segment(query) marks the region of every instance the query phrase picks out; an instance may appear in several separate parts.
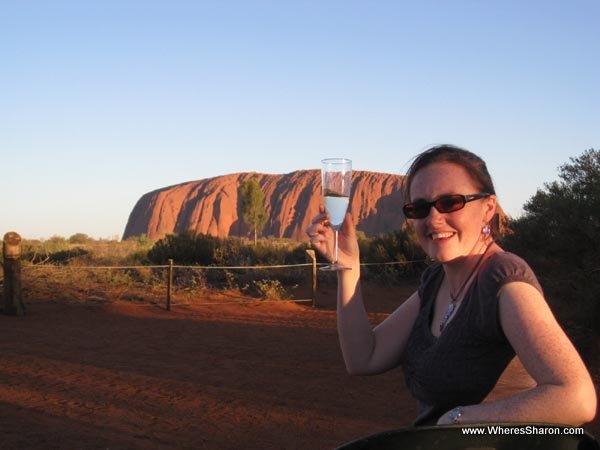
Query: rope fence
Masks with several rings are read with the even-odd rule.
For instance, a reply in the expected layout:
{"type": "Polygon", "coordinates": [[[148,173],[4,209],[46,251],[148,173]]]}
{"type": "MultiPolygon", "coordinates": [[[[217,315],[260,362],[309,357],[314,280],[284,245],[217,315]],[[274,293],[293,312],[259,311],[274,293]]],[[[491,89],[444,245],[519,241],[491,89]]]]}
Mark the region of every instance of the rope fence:
{"type": "MultiPolygon", "coordinates": [[[[313,307],[317,306],[317,280],[318,268],[328,264],[317,262],[315,251],[311,249],[305,250],[310,262],[291,264],[218,266],[214,265],[185,265],[175,264],[172,259],[168,259],[168,264],[156,265],[120,265],[116,266],[106,265],[89,266],[42,264],[21,266],[21,238],[17,233],[11,232],[4,235],[3,254],[3,267],[4,277],[2,281],[4,293],[4,312],[8,314],[23,315],[25,309],[22,300],[22,281],[21,276],[23,271],[52,270],[70,271],[91,270],[109,271],[118,270],[139,270],[166,269],[166,311],[171,309],[172,301],[174,273],[175,269],[197,271],[224,271],[224,280],[217,275],[216,281],[229,283],[232,279],[232,275],[229,271],[241,270],[246,271],[254,271],[278,269],[309,269],[310,291],[310,298],[289,300],[295,302],[311,302],[313,307]]],[[[427,260],[414,260],[410,261],[398,261],[361,263],[360,266],[379,266],[404,265],[424,262],[427,260]]],[[[256,281],[252,281],[264,296],[268,297],[269,283],[261,285],[256,281]]],[[[197,280],[192,277],[189,281],[196,287],[197,280]]],[[[291,276],[296,281],[298,275],[288,274],[288,282],[291,276]]],[[[282,288],[280,280],[271,280],[277,282],[276,287],[282,288]]],[[[200,274],[200,281],[207,280],[200,274]]],[[[242,277],[242,282],[249,280],[242,277]]],[[[199,304],[216,304],[212,302],[199,304]]],[[[214,276],[210,282],[215,282],[214,276]]],[[[239,283],[239,279],[234,281],[239,283]]],[[[265,282],[269,280],[261,280],[265,282]]]]}
{"type": "MultiPolygon", "coordinates": [[[[50,264],[31,265],[21,267],[25,271],[50,270],[64,270],[68,271],[89,270],[129,270],[166,269],[166,296],[165,309],[169,311],[173,303],[173,280],[175,269],[190,270],[213,271],[218,270],[222,271],[237,270],[250,271],[280,269],[296,269],[309,268],[310,298],[306,299],[296,299],[287,301],[302,303],[310,302],[313,307],[318,306],[317,297],[317,280],[318,268],[327,265],[326,263],[320,263],[316,261],[316,256],[314,250],[307,250],[307,255],[311,261],[306,263],[263,265],[243,265],[231,266],[209,265],[188,265],[174,264],[172,260],[169,260],[169,264],[155,265],[130,265],[108,266],[104,265],[90,266],[61,266],[50,264]]],[[[425,262],[427,260],[414,260],[410,261],[372,262],[361,263],[360,266],[379,266],[402,265],[425,262]]],[[[239,300],[241,301],[213,302],[202,302],[193,304],[218,304],[247,302],[247,300],[239,300]]],[[[259,300],[263,302],[270,300],[259,300]]]]}
{"type": "Polygon", "coordinates": [[[35,265],[35,264],[22,267],[24,270],[43,269],[59,269],[64,270],[95,269],[120,269],[118,270],[127,269],[155,268],[168,268],[170,265],[146,265],[124,266],[66,266],[47,264],[35,265]]]}
{"type": "MultiPolygon", "coordinates": [[[[305,263],[301,264],[273,265],[245,266],[208,266],[186,265],[172,265],[173,268],[207,270],[207,269],[232,270],[272,269],[279,268],[312,267],[312,263],[305,263]]],[[[22,267],[25,270],[38,269],[57,269],[66,270],[70,269],[74,270],[79,269],[133,269],[156,268],[169,268],[169,265],[146,265],[124,266],[64,266],[45,264],[43,265],[31,265],[22,267]]],[[[428,261],[424,259],[422,260],[403,261],[383,262],[360,263],[360,266],[391,265],[399,265],[426,262],[428,261]]],[[[325,266],[329,263],[316,263],[317,267],[325,266]]]]}
{"type": "MultiPolygon", "coordinates": [[[[169,264],[155,265],[105,265],[89,266],[42,264],[21,265],[21,238],[17,233],[9,232],[4,236],[3,247],[2,275],[0,279],[0,287],[3,291],[4,306],[3,310],[5,314],[11,314],[20,315],[24,314],[24,306],[22,300],[22,284],[21,275],[23,271],[50,270],[72,271],[85,270],[136,270],[167,269],[166,284],[166,309],[170,310],[172,305],[173,277],[175,270],[224,271],[225,282],[222,278],[216,277],[218,283],[228,282],[234,275],[226,271],[254,271],[278,269],[296,269],[309,268],[310,294],[310,299],[276,300],[277,301],[311,302],[313,307],[317,306],[317,280],[318,268],[328,264],[317,262],[315,251],[311,249],[305,251],[311,262],[291,264],[223,266],[215,265],[188,265],[174,264],[173,260],[169,260],[169,264]]],[[[366,262],[360,263],[360,267],[393,266],[402,266],[421,263],[428,263],[428,259],[378,262],[366,262]]],[[[558,281],[557,279],[538,275],[538,279],[542,281],[558,281]]],[[[600,267],[596,267],[588,271],[590,275],[600,271],[600,267]]],[[[193,277],[187,279],[195,287],[198,279],[193,277]]],[[[297,280],[296,275],[290,274],[286,280],[297,280]]],[[[160,281],[161,277],[151,278],[150,282],[160,281]]],[[[220,304],[214,302],[193,304],[220,304]]],[[[201,283],[207,279],[200,275],[201,283]]],[[[183,279],[185,285],[186,279],[185,273],[183,279]]],[[[214,277],[209,282],[216,282],[214,277]]],[[[223,303],[238,303],[236,301],[223,303]]],[[[566,278],[565,282],[572,281],[566,278]]],[[[265,290],[260,292],[265,295],[265,290]]]]}
{"type": "MultiPolygon", "coordinates": [[[[168,268],[172,266],[168,265],[144,265],[122,266],[63,266],[47,264],[41,265],[31,265],[22,267],[24,270],[39,269],[59,269],[63,270],[68,269],[136,269],[161,268],[168,268]]],[[[227,270],[242,269],[246,270],[259,269],[289,268],[298,267],[312,267],[313,263],[301,263],[299,264],[267,265],[247,266],[211,266],[188,265],[173,265],[172,268],[193,269],[203,269],[201,270],[212,269],[227,270]]],[[[360,263],[360,266],[387,265],[399,265],[428,262],[425,258],[420,260],[382,262],[360,263]]],[[[328,263],[316,263],[315,265],[318,267],[329,265],[328,263]]]]}

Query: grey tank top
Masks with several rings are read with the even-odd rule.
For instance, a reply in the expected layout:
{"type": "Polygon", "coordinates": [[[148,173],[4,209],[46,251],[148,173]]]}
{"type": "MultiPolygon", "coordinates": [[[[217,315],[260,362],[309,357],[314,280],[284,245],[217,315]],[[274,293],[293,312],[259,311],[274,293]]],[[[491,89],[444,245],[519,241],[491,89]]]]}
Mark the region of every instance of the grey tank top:
{"type": "Polygon", "coordinates": [[[524,260],[512,253],[500,251],[491,255],[484,260],[454,316],[439,337],[434,336],[430,329],[435,299],[444,276],[442,264],[430,265],[422,275],[419,290],[420,310],[408,339],[401,363],[407,387],[418,402],[418,414],[413,426],[435,425],[440,416],[454,407],[480,403],[493,388],[504,370],[516,354],[504,334],[500,322],[497,293],[504,284],[514,281],[521,281],[531,284],[543,294],[542,288],[532,270],[524,260]]]}

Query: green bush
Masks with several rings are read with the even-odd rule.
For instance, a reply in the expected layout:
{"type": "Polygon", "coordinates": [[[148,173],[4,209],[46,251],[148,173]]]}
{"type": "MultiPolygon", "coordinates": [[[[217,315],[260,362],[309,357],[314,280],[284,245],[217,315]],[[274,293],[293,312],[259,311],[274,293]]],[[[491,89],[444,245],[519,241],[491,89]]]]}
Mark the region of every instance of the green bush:
{"type": "MultiPolygon", "coordinates": [[[[308,243],[303,243],[262,239],[254,246],[250,240],[234,237],[222,239],[202,234],[184,233],[179,235],[168,235],[156,242],[148,253],[148,260],[154,264],[165,264],[172,258],[177,265],[232,266],[263,266],[299,264],[308,262],[306,251],[309,247],[308,243]]],[[[418,245],[413,231],[406,228],[372,238],[359,234],[359,244],[362,262],[381,262],[422,260],[426,257],[418,245]]],[[[306,268],[294,269],[208,270],[202,282],[214,287],[222,286],[230,288],[236,286],[240,289],[252,285],[256,279],[272,279],[285,286],[296,284],[306,277],[306,268]]],[[[362,272],[365,279],[394,284],[418,277],[424,268],[426,263],[408,263],[400,265],[377,265],[364,267],[362,272]]],[[[317,262],[326,262],[318,253],[317,262]]],[[[332,281],[326,277],[323,281],[332,281]]]]}
{"type": "Polygon", "coordinates": [[[22,253],[22,260],[27,264],[38,264],[42,263],[47,264],[57,264],[66,265],[76,258],[80,258],[89,254],[89,251],[80,247],[72,247],[63,237],[53,237],[46,241],[34,240],[24,240],[21,247],[22,253]]]}
{"type": "Polygon", "coordinates": [[[148,253],[148,258],[152,263],[161,265],[167,263],[169,259],[173,259],[177,265],[208,265],[213,264],[215,257],[215,251],[220,243],[218,238],[209,235],[188,233],[184,233],[179,235],[169,234],[155,243],[148,253]]]}
{"type": "MultiPolygon", "coordinates": [[[[263,239],[253,246],[252,241],[235,237],[222,239],[202,234],[184,233],[180,235],[168,235],[156,242],[148,253],[148,260],[154,264],[166,264],[170,258],[178,265],[191,265],[235,267],[240,266],[269,266],[274,265],[306,263],[307,259],[306,251],[308,244],[290,242],[278,243],[263,239]]],[[[306,277],[305,271],[290,269],[263,269],[241,270],[207,270],[202,277],[201,283],[208,287],[235,289],[243,290],[253,285],[254,280],[262,278],[271,278],[283,285],[289,285],[299,282],[306,277]]],[[[185,279],[175,280],[175,284],[181,283],[185,286],[189,286],[191,279],[188,275],[185,279]]]]}
{"type": "Polygon", "coordinates": [[[254,286],[262,298],[276,300],[282,300],[286,298],[289,298],[289,294],[285,288],[279,280],[267,279],[261,279],[253,282],[254,286]]]}
{"type": "Polygon", "coordinates": [[[412,261],[423,261],[426,257],[419,244],[413,230],[407,227],[371,238],[359,237],[359,246],[362,262],[375,263],[383,263],[395,261],[400,262],[406,262],[406,264],[390,265],[374,265],[366,266],[361,269],[361,275],[364,274],[364,278],[390,284],[396,284],[401,283],[408,279],[418,278],[426,266],[426,262],[410,262],[412,261]]]}
{"type": "Polygon", "coordinates": [[[223,239],[203,234],[184,233],[179,235],[170,234],[156,242],[148,253],[148,260],[155,264],[165,264],[172,258],[176,264],[189,265],[240,266],[289,264],[304,263],[308,260],[305,251],[309,246],[304,243],[297,243],[292,247],[291,245],[281,246],[274,245],[268,241],[262,240],[255,245],[251,245],[248,241],[234,237],[223,239]]]}
{"type": "Polygon", "coordinates": [[[76,248],[72,248],[55,252],[48,254],[49,258],[46,262],[47,264],[51,264],[66,265],[75,258],[81,257],[89,254],[88,250],[78,247],[74,247],[76,248]]]}
{"type": "Polygon", "coordinates": [[[86,244],[92,242],[93,242],[93,238],[84,233],[78,233],[74,234],[68,238],[68,242],[72,244],[86,244]]]}
{"type": "Polygon", "coordinates": [[[539,276],[542,284],[548,294],[569,307],[565,310],[571,311],[572,319],[600,333],[600,216],[600,151],[590,149],[559,168],[560,181],[545,184],[524,206],[525,215],[509,224],[514,232],[503,241],[505,248],[518,254],[528,261],[539,276]]]}

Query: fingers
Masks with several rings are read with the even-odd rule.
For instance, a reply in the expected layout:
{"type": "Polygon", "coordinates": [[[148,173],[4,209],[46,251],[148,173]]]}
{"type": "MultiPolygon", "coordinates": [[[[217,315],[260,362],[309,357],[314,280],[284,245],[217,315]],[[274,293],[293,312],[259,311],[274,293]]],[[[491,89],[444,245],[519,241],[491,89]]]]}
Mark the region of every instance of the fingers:
{"type": "Polygon", "coordinates": [[[327,246],[328,242],[328,240],[326,237],[319,235],[320,236],[316,236],[310,239],[310,243],[315,246],[327,246]]]}
{"type": "Polygon", "coordinates": [[[328,228],[324,225],[320,224],[316,224],[310,226],[306,231],[306,233],[312,243],[323,242],[327,240],[327,235],[328,228]]]}
{"type": "Polygon", "coordinates": [[[316,249],[320,253],[325,256],[328,254],[329,242],[327,236],[323,233],[317,233],[309,236],[309,241],[312,247],[316,249]]]}
{"type": "Polygon", "coordinates": [[[345,216],[344,221],[341,228],[341,232],[348,236],[348,237],[353,238],[356,236],[356,232],[355,227],[352,216],[348,211],[345,216]]]}
{"type": "Polygon", "coordinates": [[[306,233],[311,240],[315,236],[326,233],[329,226],[329,217],[321,204],[319,207],[320,213],[312,220],[311,225],[307,228],[306,233]]]}
{"type": "Polygon", "coordinates": [[[316,224],[321,223],[323,224],[329,220],[329,216],[323,206],[324,205],[320,205],[319,208],[319,214],[313,219],[312,224],[316,224]]]}
{"type": "Polygon", "coordinates": [[[319,213],[312,221],[310,226],[306,229],[306,234],[309,238],[311,244],[318,250],[324,252],[327,246],[331,231],[329,224],[329,217],[323,205],[319,205],[319,213]]]}
{"type": "MultiPolygon", "coordinates": [[[[319,205],[319,214],[315,216],[310,225],[306,231],[311,246],[324,256],[329,259],[332,251],[333,241],[333,231],[329,219],[330,219],[323,205],[319,205]]],[[[348,212],[345,216],[340,232],[340,241],[347,243],[343,245],[351,245],[344,250],[351,253],[347,254],[352,256],[356,253],[352,246],[352,241],[356,239],[356,234],[355,225],[351,214],[348,212]]]]}
{"type": "Polygon", "coordinates": [[[324,222],[311,225],[307,230],[307,234],[311,235],[312,234],[317,234],[326,233],[329,228],[328,223],[329,222],[325,221],[324,222]]]}

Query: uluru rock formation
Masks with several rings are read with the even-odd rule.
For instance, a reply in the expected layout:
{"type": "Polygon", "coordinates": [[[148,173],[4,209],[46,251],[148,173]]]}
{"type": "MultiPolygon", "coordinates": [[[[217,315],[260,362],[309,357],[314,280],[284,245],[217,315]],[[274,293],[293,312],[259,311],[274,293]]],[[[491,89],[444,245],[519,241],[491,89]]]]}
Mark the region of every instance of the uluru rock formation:
{"type": "MultiPolygon", "coordinates": [[[[122,239],[144,234],[153,239],[158,239],[167,234],[189,231],[221,237],[232,236],[248,236],[251,229],[242,221],[241,204],[238,193],[241,184],[252,177],[256,177],[265,195],[268,220],[262,234],[263,236],[284,237],[299,240],[308,240],[304,231],[317,213],[321,198],[321,176],[319,170],[303,170],[281,175],[250,173],[238,173],[185,183],[156,190],[143,195],[132,210],[122,239]]],[[[403,177],[398,175],[354,170],[349,210],[359,230],[370,236],[397,229],[405,222],[402,211],[403,197],[401,191],[403,177]]]]}

